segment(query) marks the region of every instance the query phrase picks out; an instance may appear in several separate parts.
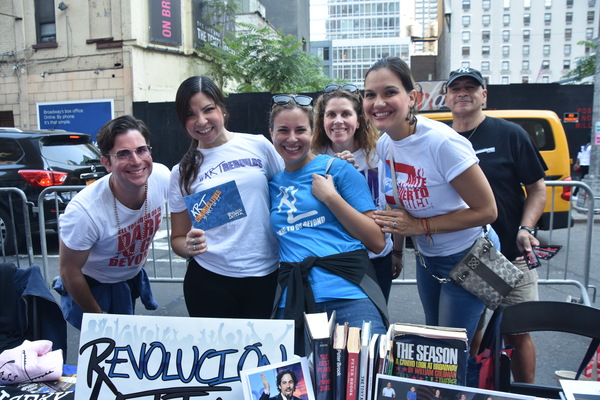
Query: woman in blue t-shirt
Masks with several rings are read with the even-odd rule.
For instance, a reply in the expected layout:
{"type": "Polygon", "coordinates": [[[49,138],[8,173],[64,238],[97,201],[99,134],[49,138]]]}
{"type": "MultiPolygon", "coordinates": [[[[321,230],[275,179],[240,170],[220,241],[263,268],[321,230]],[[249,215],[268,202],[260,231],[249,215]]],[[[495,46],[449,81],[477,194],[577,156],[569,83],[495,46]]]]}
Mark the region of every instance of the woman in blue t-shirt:
{"type": "MultiPolygon", "coordinates": [[[[311,152],[313,121],[312,98],[300,95],[275,95],[270,116],[270,133],[276,150],[284,160],[285,169],[273,177],[269,183],[271,202],[271,225],[279,240],[280,265],[276,317],[295,320],[299,338],[303,338],[303,312],[336,312],[336,322],[348,322],[350,326],[360,327],[363,321],[371,321],[373,333],[385,333],[387,325],[387,307],[366,250],[381,252],[385,245],[384,235],[371,217],[376,208],[364,177],[348,162],[325,155],[316,155],[311,152]]],[[[303,354],[302,340],[297,340],[296,354],[303,354]]]]}

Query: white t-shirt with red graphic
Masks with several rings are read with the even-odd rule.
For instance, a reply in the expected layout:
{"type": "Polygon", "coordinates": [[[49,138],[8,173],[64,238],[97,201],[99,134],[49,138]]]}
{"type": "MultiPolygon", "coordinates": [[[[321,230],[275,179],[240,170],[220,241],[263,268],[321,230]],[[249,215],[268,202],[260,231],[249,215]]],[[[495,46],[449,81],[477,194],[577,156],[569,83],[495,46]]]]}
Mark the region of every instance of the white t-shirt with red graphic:
{"type": "Polygon", "coordinates": [[[110,173],[79,192],[69,203],[59,222],[61,239],[69,249],[81,251],[91,249],[88,259],[82,269],[82,273],[103,283],[117,283],[133,278],[145,264],[151,243],[163,219],[168,192],[170,173],[169,169],[162,164],[154,163],[152,173],[148,181],[148,189],[147,208],[144,204],[139,210],[133,210],[116,201],[116,205],[119,218],[120,231],[117,236],[118,231],[113,202],[113,196],[109,184],[110,173]]]}
{"type": "MultiPolygon", "coordinates": [[[[384,191],[387,203],[394,208],[399,208],[394,198],[390,165],[390,146],[392,151],[395,168],[400,206],[406,209],[415,218],[428,218],[453,212],[468,207],[450,182],[478,161],[470,142],[443,123],[417,115],[417,125],[415,133],[400,141],[394,141],[385,133],[377,143],[377,152],[386,165],[385,176],[380,184],[384,191]]],[[[481,226],[453,232],[433,235],[433,240],[429,240],[424,234],[416,237],[420,253],[426,256],[445,256],[454,254],[471,247],[474,241],[484,233],[481,226]]]]}

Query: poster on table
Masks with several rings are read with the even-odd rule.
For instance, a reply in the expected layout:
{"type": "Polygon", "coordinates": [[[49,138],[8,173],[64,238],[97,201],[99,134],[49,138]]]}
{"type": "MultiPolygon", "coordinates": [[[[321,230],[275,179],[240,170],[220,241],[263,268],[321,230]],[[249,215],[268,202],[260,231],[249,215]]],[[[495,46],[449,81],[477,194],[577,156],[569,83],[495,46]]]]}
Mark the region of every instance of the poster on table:
{"type": "Polygon", "coordinates": [[[538,398],[514,393],[509,393],[450,384],[435,382],[435,377],[432,381],[406,378],[381,374],[377,374],[376,379],[376,394],[375,399],[380,400],[384,400],[388,398],[396,398],[410,400],[420,399],[443,400],[538,400],[538,398]]]}
{"type": "Polygon", "coordinates": [[[290,320],[223,319],[137,315],[84,314],[80,339],[77,373],[76,400],[103,399],[128,399],[151,400],[162,398],[177,399],[189,399],[194,398],[231,400],[244,398],[240,378],[242,370],[283,362],[293,357],[294,323],[290,320]]]}

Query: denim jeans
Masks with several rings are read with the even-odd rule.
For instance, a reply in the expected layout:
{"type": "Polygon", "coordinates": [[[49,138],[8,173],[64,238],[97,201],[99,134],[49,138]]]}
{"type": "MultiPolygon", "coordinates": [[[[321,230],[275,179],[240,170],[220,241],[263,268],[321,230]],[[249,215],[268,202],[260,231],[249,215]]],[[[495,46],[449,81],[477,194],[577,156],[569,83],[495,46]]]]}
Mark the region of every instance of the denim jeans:
{"type": "MultiPolygon", "coordinates": [[[[476,330],[479,319],[485,308],[484,304],[478,298],[452,282],[441,283],[433,277],[421,264],[421,259],[417,256],[417,285],[426,320],[426,325],[466,328],[469,344],[476,330]]],[[[429,271],[441,278],[448,278],[450,270],[465,256],[469,249],[449,256],[423,257],[429,271]]]]}

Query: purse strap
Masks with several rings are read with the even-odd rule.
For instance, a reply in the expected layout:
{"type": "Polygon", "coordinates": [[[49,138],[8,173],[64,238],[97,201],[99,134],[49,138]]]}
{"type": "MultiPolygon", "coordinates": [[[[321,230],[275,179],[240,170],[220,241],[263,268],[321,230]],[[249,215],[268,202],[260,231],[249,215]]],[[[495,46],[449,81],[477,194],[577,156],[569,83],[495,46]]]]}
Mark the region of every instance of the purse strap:
{"type": "MultiPolygon", "coordinates": [[[[400,202],[397,184],[397,177],[391,142],[388,145],[388,153],[392,178],[392,187],[393,195],[396,206],[401,209],[406,211],[405,206],[404,208],[400,202]]],[[[424,269],[435,279],[440,283],[447,283],[453,281],[449,278],[444,278],[437,275],[432,272],[427,266],[424,258],[419,251],[418,248],[417,242],[414,236],[411,236],[411,238],[416,256],[420,258],[420,262],[424,269]]]]}

